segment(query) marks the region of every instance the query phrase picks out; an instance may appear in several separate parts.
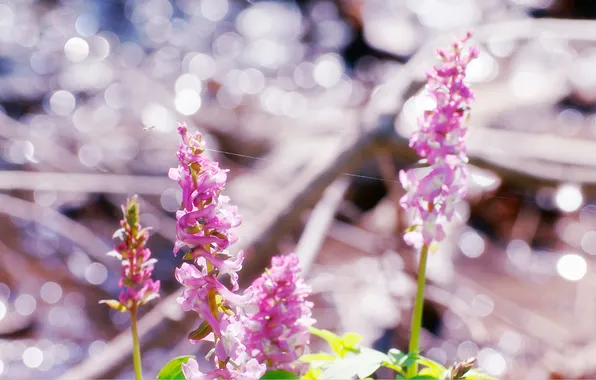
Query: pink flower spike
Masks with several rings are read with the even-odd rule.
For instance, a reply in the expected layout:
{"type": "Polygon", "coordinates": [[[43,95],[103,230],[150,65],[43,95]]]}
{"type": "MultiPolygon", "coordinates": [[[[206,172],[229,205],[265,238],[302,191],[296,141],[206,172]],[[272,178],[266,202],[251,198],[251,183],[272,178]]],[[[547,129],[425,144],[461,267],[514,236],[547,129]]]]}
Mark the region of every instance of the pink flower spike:
{"type": "Polygon", "coordinates": [[[118,283],[121,289],[118,301],[100,301],[119,310],[131,310],[147,303],[154,299],[159,297],[160,281],[152,281],[151,277],[156,259],[151,258],[151,251],[145,245],[149,237],[148,229],[141,227],[139,217],[139,206],[135,195],[132,200],[128,200],[123,210],[124,216],[120,223],[122,228],[117,231],[114,235],[122,240],[109,255],[118,258],[122,265],[122,276],[118,283]]]}
{"type": "Polygon", "coordinates": [[[468,128],[463,124],[474,95],[464,82],[467,65],[479,55],[476,47],[464,52],[464,45],[471,37],[471,33],[467,33],[463,38],[453,43],[451,51],[437,50],[442,63],[427,74],[427,84],[425,89],[428,95],[436,101],[436,108],[425,112],[419,122],[419,129],[411,136],[409,145],[416,151],[419,156],[425,158],[429,165],[426,169],[413,169],[399,172],[399,179],[407,193],[400,199],[400,205],[411,215],[413,228],[409,229],[403,237],[406,243],[417,248],[445,238],[444,226],[454,216],[454,205],[465,196],[467,181],[467,151],[465,141],[468,128]]]}
{"type": "Polygon", "coordinates": [[[311,315],[312,303],[305,299],[310,293],[310,287],[306,285],[300,275],[299,259],[296,254],[273,257],[271,267],[251,284],[255,291],[255,297],[252,307],[253,311],[247,312],[245,322],[246,332],[245,343],[249,354],[260,362],[267,363],[270,368],[283,369],[301,374],[305,367],[296,361],[303,353],[309,342],[310,334],[308,327],[315,322],[311,315]]]}
{"type": "Polygon", "coordinates": [[[245,330],[241,321],[244,317],[241,308],[253,300],[253,289],[249,287],[242,293],[238,292],[238,272],[242,267],[244,255],[240,251],[234,258],[226,249],[238,239],[231,229],[241,225],[241,220],[236,207],[229,204],[229,198],[221,194],[225,187],[227,177],[226,170],[221,169],[218,164],[204,155],[205,143],[200,133],[190,134],[185,124],[179,124],[178,131],[182,140],[177,155],[179,162],[178,167],[170,169],[169,177],[173,180],[177,181],[182,190],[182,207],[176,213],[176,240],[174,248],[175,256],[182,248],[187,248],[183,258],[193,263],[184,263],[175,270],[175,277],[184,288],[182,294],[177,300],[184,311],[195,311],[203,321],[202,326],[190,337],[192,344],[197,342],[191,338],[196,337],[215,342],[212,358],[216,368],[208,373],[199,370],[197,361],[192,360],[182,367],[186,379],[234,379],[257,380],[266,372],[266,366],[249,356],[243,343],[245,330]],[[232,287],[228,288],[217,278],[221,275],[229,276],[232,287]]]}

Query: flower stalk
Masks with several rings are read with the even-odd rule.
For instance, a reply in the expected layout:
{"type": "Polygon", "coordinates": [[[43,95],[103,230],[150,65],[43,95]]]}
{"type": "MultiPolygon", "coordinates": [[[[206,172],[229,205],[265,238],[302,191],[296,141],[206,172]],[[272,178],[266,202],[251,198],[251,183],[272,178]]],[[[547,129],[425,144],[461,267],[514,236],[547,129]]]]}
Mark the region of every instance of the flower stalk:
{"type": "Polygon", "coordinates": [[[131,329],[133,344],[133,362],[135,377],[136,380],[142,380],[142,369],[141,360],[140,345],[138,337],[137,322],[137,307],[135,306],[130,310],[131,318],[131,329]]]}
{"type": "MultiPolygon", "coordinates": [[[[419,348],[419,344],[422,320],[424,301],[425,284],[426,276],[426,268],[429,249],[427,245],[423,245],[420,255],[417,283],[417,289],[411,326],[411,332],[409,346],[409,352],[416,352],[419,348]]],[[[408,367],[407,372],[408,377],[414,377],[418,372],[418,365],[416,361],[408,367]]]]}

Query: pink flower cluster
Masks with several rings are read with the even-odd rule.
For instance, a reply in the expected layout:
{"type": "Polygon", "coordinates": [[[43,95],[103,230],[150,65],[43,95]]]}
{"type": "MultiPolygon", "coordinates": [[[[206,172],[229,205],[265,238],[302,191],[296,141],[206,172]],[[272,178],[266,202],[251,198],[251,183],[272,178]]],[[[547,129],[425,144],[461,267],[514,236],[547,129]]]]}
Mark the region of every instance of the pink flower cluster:
{"type": "Polygon", "coordinates": [[[474,95],[464,82],[467,65],[478,56],[478,50],[474,48],[464,51],[464,44],[471,38],[470,32],[459,41],[453,43],[451,51],[438,50],[438,54],[443,63],[427,75],[426,93],[436,101],[436,108],[425,112],[423,117],[419,122],[419,130],[410,137],[410,146],[427,162],[428,167],[399,172],[399,179],[406,192],[399,204],[413,216],[413,225],[404,236],[404,240],[410,245],[419,248],[423,245],[429,245],[434,241],[440,241],[445,237],[444,224],[452,219],[454,212],[454,205],[465,196],[467,176],[467,157],[465,140],[467,128],[463,123],[474,95]]]}
{"type": "Polygon", "coordinates": [[[119,283],[121,290],[118,302],[114,301],[101,301],[121,311],[133,309],[159,297],[160,282],[151,280],[154,264],[158,260],[151,258],[151,252],[145,245],[149,237],[149,229],[141,227],[139,217],[139,207],[135,196],[132,200],[128,200],[126,205],[123,209],[124,218],[120,222],[122,228],[115,232],[114,237],[118,237],[122,240],[109,255],[116,257],[122,262],[122,276],[119,283]]]}
{"type": "Polygon", "coordinates": [[[195,264],[185,263],[175,271],[176,278],[184,287],[182,295],[178,300],[183,310],[196,312],[208,325],[202,329],[198,339],[205,338],[211,332],[215,341],[215,353],[213,357],[216,369],[205,374],[199,371],[197,362],[192,360],[186,363],[184,372],[187,378],[211,378],[258,379],[265,371],[266,367],[248,357],[242,341],[241,326],[239,319],[242,314],[242,307],[249,303],[254,295],[250,287],[242,294],[238,294],[238,272],[241,268],[243,259],[242,251],[234,258],[226,249],[237,240],[231,229],[241,224],[236,207],[229,205],[229,198],[221,194],[226,184],[226,171],[219,168],[218,164],[204,155],[205,144],[200,133],[189,134],[186,124],[182,124],[177,128],[182,140],[177,154],[179,166],[170,170],[169,177],[177,181],[182,189],[182,209],[176,213],[177,223],[176,229],[177,241],[174,248],[174,255],[183,247],[189,248],[183,258],[195,264]],[[223,274],[230,275],[231,290],[219,281],[218,276],[223,274]]]}
{"type": "Polygon", "coordinates": [[[308,329],[315,321],[311,316],[312,303],[305,300],[310,293],[310,288],[304,281],[300,275],[299,257],[295,254],[273,257],[270,268],[252,283],[256,296],[251,306],[247,310],[245,324],[246,330],[244,342],[250,355],[262,363],[267,363],[268,367],[299,373],[305,368],[296,361],[303,354],[306,347],[309,343],[310,333],[308,329]]]}

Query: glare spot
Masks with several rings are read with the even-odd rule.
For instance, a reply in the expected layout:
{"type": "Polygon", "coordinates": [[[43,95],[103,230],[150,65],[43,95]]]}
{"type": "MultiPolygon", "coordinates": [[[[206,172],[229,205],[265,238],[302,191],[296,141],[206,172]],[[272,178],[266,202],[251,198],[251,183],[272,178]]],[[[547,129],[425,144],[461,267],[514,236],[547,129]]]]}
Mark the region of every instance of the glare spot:
{"type": "Polygon", "coordinates": [[[547,86],[544,82],[545,74],[544,70],[538,67],[527,67],[516,71],[515,71],[510,80],[510,87],[512,94],[519,98],[527,100],[540,97],[547,86]]]}
{"type": "Polygon", "coordinates": [[[199,93],[202,91],[202,83],[201,79],[197,76],[192,74],[187,73],[182,75],[176,80],[175,85],[175,91],[178,92],[189,89],[199,93]]]}
{"type": "Polygon", "coordinates": [[[5,317],[7,309],[5,303],[2,301],[0,301],[0,321],[5,317]]]}
{"type": "Polygon", "coordinates": [[[89,53],[89,46],[87,42],[81,38],[77,37],[73,37],[67,41],[64,47],[65,56],[71,61],[75,63],[81,62],[86,59],[89,53]]]}
{"type": "Polygon", "coordinates": [[[457,354],[460,360],[464,360],[469,358],[472,357],[476,357],[478,353],[478,347],[474,342],[470,341],[463,341],[459,346],[457,350],[457,354]]]}
{"type": "Polygon", "coordinates": [[[476,83],[487,82],[493,80],[497,76],[499,69],[498,65],[495,59],[489,54],[481,52],[478,57],[478,58],[469,63],[466,69],[466,80],[472,83],[476,83]]]}
{"type": "Polygon", "coordinates": [[[40,288],[40,293],[42,300],[48,303],[53,304],[57,302],[61,299],[62,295],[62,289],[60,285],[54,282],[47,282],[40,288]]]}
{"type": "Polygon", "coordinates": [[[478,356],[478,367],[481,368],[489,374],[495,376],[500,376],[505,372],[507,364],[503,355],[493,349],[489,348],[484,348],[486,349],[481,350],[478,356]]]}
{"type": "Polygon", "coordinates": [[[3,361],[1,359],[0,361],[0,375],[4,372],[5,366],[3,361]]]}
{"type": "Polygon", "coordinates": [[[501,336],[499,340],[499,347],[504,351],[508,353],[513,354],[517,353],[520,349],[523,343],[522,336],[516,332],[512,331],[505,331],[501,336]]]}
{"type": "Polygon", "coordinates": [[[236,25],[239,31],[240,31],[246,36],[250,38],[255,38],[262,37],[268,34],[273,29],[271,15],[265,7],[253,6],[246,9],[240,13],[236,20],[236,25]]]}
{"type": "Polygon", "coordinates": [[[555,203],[559,209],[565,212],[573,212],[579,209],[583,202],[583,196],[580,187],[576,185],[569,184],[565,184],[558,188],[555,195],[555,203]]]}
{"type": "Polygon", "coordinates": [[[49,103],[51,109],[55,114],[63,116],[70,114],[74,110],[76,102],[75,97],[70,92],[63,90],[59,90],[54,93],[50,98],[49,103]]]}
{"type": "Polygon", "coordinates": [[[486,295],[480,294],[473,298],[471,305],[472,309],[474,313],[481,317],[485,317],[492,313],[494,308],[494,304],[493,299],[486,295]]]}
{"type": "Polygon", "coordinates": [[[90,344],[88,348],[89,356],[91,358],[97,355],[103,351],[109,345],[105,342],[100,340],[96,340],[90,344]]]}
{"type": "Polygon", "coordinates": [[[113,83],[105,90],[104,97],[107,105],[115,109],[121,108],[126,102],[126,90],[122,84],[118,83],[113,83]]]}
{"type": "Polygon", "coordinates": [[[87,267],[85,271],[85,277],[90,284],[96,285],[100,285],[106,280],[108,273],[107,269],[102,263],[94,262],[87,267]]]}
{"type": "Polygon", "coordinates": [[[237,78],[238,86],[244,93],[249,94],[257,94],[263,90],[265,85],[265,78],[261,71],[254,68],[248,68],[240,73],[237,78]]]}
{"type": "Polygon", "coordinates": [[[566,254],[559,259],[557,263],[557,271],[561,277],[567,280],[572,281],[578,281],[582,279],[587,272],[587,264],[585,260],[582,256],[575,254],[566,254]]]}
{"type": "Polygon", "coordinates": [[[83,14],[77,18],[75,24],[75,28],[77,32],[81,35],[85,37],[89,37],[97,33],[99,26],[98,22],[96,18],[89,14],[83,14]]]}
{"type": "Polygon", "coordinates": [[[201,98],[199,94],[194,90],[189,89],[185,89],[177,93],[175,99],[175,106],[178,111],[182,114],[188,116],[196,113],[200,109],[201,105],[201,98]]]}
{"type": "Polygon", "coordinates": [[[30,141],[26,140],[15,140],[9,145],[7,153],[7,158],[12,162],[19,164],[23,164],[28,161],[33,161],[35,149],[34,146],[30,141]]]}
{"type": "Polygon", "coordinates": [[[89,167],[93,167],[99,164],[103,157],[102,149],[98,146],[93,144],[87,144],[82,146],[79,150],[79,159],[84,165],[89,167]]]}
{"type": "Polygon", "coordinates": [[[530,261],[532,252],[530,247],[525,241],[516,239],[511,241],[506,248],[506,252],[509,259],[512,263],[518,266],[522,267],[530,261]]]}
{"type": "Polygon", "coordinates": [[[75,275],[79,277],[83,277],[86,269],[90,262],[89,258],[84,253],[75,251],[69,257],[67,261],[67,265],[70,271],[75,275]]]}
{"type": "Polygon", "coordinates": [[[499,177],[490,172],[486,170],[479,169],[471,171],[470,175],[471,179],[474,183],[487,190],[491,190],[498,186],[500,182],[499,177]]]}
{"type": "Polygon", "coordinates": [[[9,287],[5,284],[0,282],[0,300],[8,300],[9,296],[10,298],[11,291],[9,287]]]}
{"type": "Polygon", "coordinates": [[[163,209],[169,212],[174,212],[178,210],[180,206],[182,199],[182,195],[180,190],[171,188],[165,190],[162,194],[160,198],[160,202],[163,209]]]}
{"type": "Polygon", "coordinates": [[[189,71],[197,76],[199,79],[204,80],[210,79],[215,73],[216,67],[214,59],[208,55],[204,54],[197,54],[189,61],[189,71]]]}
{"type": "Polygon", "coordinates": [[[172,130],[175,126],[176,122],[169,110],[163,106],[159,104],[155,103],[151,103],[144,108],[142,112],[142,121],[144,125],[153,125],[157,128],[154,129],[164,132],[167,132],[172,130]]]}
{"type": "Polygon", "coordinates": [[[15,308],[18,313],[22,315],[27,316],[31,314],[35,311],[36,307],[36,299],[32,296],[28,294],[21,294],[15,301],[15,308]]]}
{"type": "Polygon", "coordinates": [[[286,46],[270,39],[262,38],[252,42],[249,46],[250,56],[251,60],[259,65],[270,68],[276,68],[280,63],[285,61],[287,57],[287,53],[286,46]]]}
{"type": "Polygon", "coordinates": [[[581,246],[584,251],[590,254],[595,255],[596,255],[596,231],[587,231],[583,236],[581,240],[581,246]]]}
{"type": "Polygon", "coordinates": [[[463,233],[459,240],[459,246],[463,254],[471,258],[476,258],[480,256],[484,251],[485,247],[485,243],[483,238],[475,231],[471,230],[463,233]]]}
{"type": "Polygon", "coordinates": [[[40,366],[43,360],[43,352],[39,348],[35,347],[29,347],[23,352],[22,357],[24,363],[27,367],[32,368],[36,368],[40,366]]]}
{"type": "Polygon", "coordinates": [[[218,21],[224,18],[228,11],[228,0],[203,0],[201,3],[200,8],[202,15],[207,19],[211,21],[218,21]]]}
{"type": "Polygon", "coordinates": [[[338,83],[340,80],[344,71],[343,64],[340,57],[336,54],[327,54],[320,57],[316,60],[313,75],[315,82],[321,86],[327,88],[331,87],[338,83]]]}
{"type": "Polygon", "coordinates": [[[288,92],[284,97],[282,103],[282,109],[284,114],[288,116],[297,118],[301,116],[306,112],[307,106],[307,101],[304,96],[299,93],[295,92],[288,92]]]}

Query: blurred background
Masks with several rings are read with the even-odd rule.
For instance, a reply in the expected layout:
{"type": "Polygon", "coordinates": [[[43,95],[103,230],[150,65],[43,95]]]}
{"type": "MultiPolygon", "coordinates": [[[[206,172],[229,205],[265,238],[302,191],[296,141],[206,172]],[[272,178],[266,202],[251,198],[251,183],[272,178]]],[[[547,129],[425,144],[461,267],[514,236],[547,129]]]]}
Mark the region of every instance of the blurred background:
{"type": "MultiPolygon", "coordinates": [[[[489,374],[504,379],[567,379],[596,377],[596,202],[596,22],[596,2],[589,0],[319,0],[289,1],[223,0],[0,0],[0,353],[0,377],[9,379],[98,378],[133,378],[128,316],[98,304],[99,300],[118,296],[119,261],[107,256],[126,196],[140,194],[142,224],[155,228],[149,245],[159,261],[154,274],[162,283],[162,298],[145,309],[139,326],[146,377],[152,377],[174,355],[206,353],[204,346],[188,344],[185,336],[199,324],[192,314],[179,311],[173,270],[180,261],[172,256],[176,210],[181,200],[177,184],[167,178],[168,168],[176,166],[176,122],[182,121],[206,135],[209,155],[230,170],[227,192],[244,217],[235,249],[248,252],[240,280],[246,285],[262,272],[272,255],[294,251],[299,253],[307,280],[312,286],[318,327],[340,332],[356,331],[378,350],[396,347],[406,351],[417,256],[400,238],[406,223],[396,202],[403,193],[396,173],[417,161],[406,141],[429,102],[422,92],[425,71],[436,63],[434,52],[471,28],[481,53],[467,73],[477,97],[469,124],[470,192],[439,251],[430,258],[422,344],[428,357],[447,365],[474,355],[489,374]]],[[[313,339],[315,349],[326,348],[313,339]]]]}

